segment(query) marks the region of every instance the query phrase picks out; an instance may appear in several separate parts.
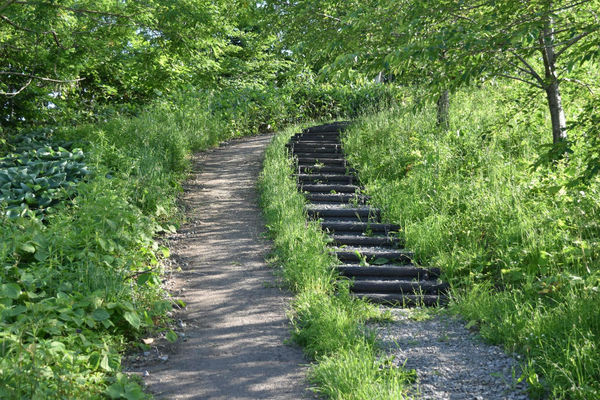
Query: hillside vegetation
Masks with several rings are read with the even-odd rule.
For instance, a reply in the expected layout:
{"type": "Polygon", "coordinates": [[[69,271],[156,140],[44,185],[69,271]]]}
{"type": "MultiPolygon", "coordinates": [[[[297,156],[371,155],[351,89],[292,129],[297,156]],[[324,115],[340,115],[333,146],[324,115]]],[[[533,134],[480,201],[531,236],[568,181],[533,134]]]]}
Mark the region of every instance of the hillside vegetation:
{"type": "MultiPolygon", "coordinates": [[[[600,359],[598,351],[600,340],[599,284],[600,238],[600,182],[597,177],[584,183],[577,179],[585,171],[590,149],[585,139],[572,146],[568,158],[549,164],[541,161],[539,138],[550,124],[543,112],[543,104],[532,102],[522,109],[512,106],[511,101],[517,89],[503,84],[489,84],[479,88],[468,88],[457,93],[451,107],[449,130],[437,127],[435,109],[431,107],[416,109],[411,98],[420,94],[407,90],[404,105],[358,121],[348,132],[344,141],[347,154],[377,206],[383,209],[387,220],[401,225],[407,247],[414,250],[419,264],[442,268],[444,278],[453,284],[451,311],[459,314],[487,339],[523,356],[525,366],[524,377],[539,396],[548,391],[551,398],[591,399],[600,396],[600,359]]],[[[585,130],[573,133],[585,137],[585,130]]]]}

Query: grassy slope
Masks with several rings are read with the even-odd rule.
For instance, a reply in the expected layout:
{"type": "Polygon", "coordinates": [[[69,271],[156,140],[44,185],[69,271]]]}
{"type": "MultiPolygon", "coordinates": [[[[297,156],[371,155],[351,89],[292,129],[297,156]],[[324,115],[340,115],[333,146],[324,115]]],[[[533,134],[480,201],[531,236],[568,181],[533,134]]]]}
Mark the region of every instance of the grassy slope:
{"type": "Polygon", "coordinates": [[[315,390],[333,399],[402,399],[411,374],[400,369],[386,367],[386,360],[377,358],[378,352],[373,336],[364,330],[364,322],[368,319],[386,317],[364,302],[351,299],[345,281],[337,281],[331,266],[334,260],[328,255],[325,236],[317,223],[307,220],[304,208],[304,198],[297,190],[295,181],[291,176],[293,169],[285,145],[295,130],[288,130],[276,136],[267,151],[264,167],[259,183],[262,205],[269,230],[275,242],[274,263],[286,283],[296,294],[291,315],[293,326],[293,339],[304,348],[306,355],[317,361],[310,372],[310,378],[316,385],[315,390]]]}
{"type": "Polygon", "coordinates": [[[345,135],[345,149],[377,205],[385,211],[385,218],[402,226],[408,248],[414,249],[421,264],[442,267],[445,278],[453,284],[455,301],[450,307],[478,326],[483,337],[525,356],[525,374],[534,394],[549,393],[552,398],[593,399],[600,397],[600,302],[598,263],[600,259],[600,186],[597,180],[584,187],[569,187],[565,183],[577,174],[584,157],[582,148],[576,145],[568,163],[532,169],[532,162],[537,159],[550,134],[543,103],[515,104],[515,98],[522,98],[513,87],[488,87],[460,92],[452,100],[452,127],[445,133],[436,129],[434,110],[413,108],[408,90],[405,104],[397,109],[362,119],[345,135]]]}

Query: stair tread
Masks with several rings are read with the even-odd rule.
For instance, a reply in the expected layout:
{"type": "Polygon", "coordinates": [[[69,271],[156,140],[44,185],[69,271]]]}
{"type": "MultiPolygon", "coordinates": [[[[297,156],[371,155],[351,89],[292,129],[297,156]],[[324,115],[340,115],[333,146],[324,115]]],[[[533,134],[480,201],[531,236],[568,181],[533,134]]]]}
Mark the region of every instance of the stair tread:
{"type": "Polygon", "coordinates": [[[375,265],[363,266],[359,264],[342,264],[335,267],[341,273],[351,276],[384,276],[388,277],[401,276],[415,276],[438,277],[441,272],[438,268],[426,268],[414,266],[413,264],[406,264],[402,265],[392,264],[375,265]]]}
{"type": "Polygon", "coordinates": [[[329,192],[353,193],[360,189],[360,186],[348,184],[302,184],[300,186],[303,191],[314,192],[331,193],[329,192]]]}
{"type": "Polygon", "coordinates": [[[330,236],[337,245],[374,245],[384,247],[391,247],[401,242],[396,238],[391,237],[387,236],[381,236],[373,237],[375,236],[355,235],[343,235],[335,234],[330,236]]]}
{"type": "Polygon", "coordinates": [[[322,225],[329,228],[342,231],[345,230],[359,230],[384,231],[395,231],[399,230],[399,226],[393,224],[374,222],[364,222],[342,221],[337,221],[334,220],[330,221],[323,221],[322,225]]]}

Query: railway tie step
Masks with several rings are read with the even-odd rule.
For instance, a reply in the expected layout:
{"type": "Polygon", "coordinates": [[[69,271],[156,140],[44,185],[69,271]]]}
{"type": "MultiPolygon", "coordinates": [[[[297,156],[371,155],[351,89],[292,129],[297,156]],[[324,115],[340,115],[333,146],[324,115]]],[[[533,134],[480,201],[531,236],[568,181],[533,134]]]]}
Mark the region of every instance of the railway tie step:
{"type": "Polygon", "coordinates": [[[396,306],[433,306],[446,304],[449,285],[440,280],[441,272],[439,268],[426,268],[413,265],[414,253],[401,248],[402,242],[394,233],[402,231],[399,225],[381,222],[381,210],[365,205],[371,198],[362,194],[356,170],[348,166],[343,153],[342,132],[349,126],[348,121],[311,127],[292,136],[287,146],[290,155],[296,162],[296,179],[298,188],[309,202],[306,207],[307,216],[318,220],[322,228],[330,237],[329,250],[342,263],[334,267],[341,276],[352,280],[350,288],[353,295],[375,303],[396,306]]]}
{"type": "Polygon", "coordinates": [[[310,159],[312,158],[317,160],[332,159],[344,159],[341,157],[341,153],[335,152],[322,152],[324,153],[315,152],[311,150],[306,151],[294,151],[293,154],[300,158],[306,159],[306,158],[310,159]]]}
{"type": "Polygon", "coordinates": [[[307,165],[298,167],[299,173],[305,173],[303,174],[313,173],[318,174],[323,173],[327,174],[332,173],[349,174],[353,176],[354,170],[347,167],[339,166],[323,166],[307,165]]]}
{"type": "Polygon", "coordinates": [[[357,192],[360,188],[355,185],[345,184],[301,184],[300,187],[303,191],[317,193],[353,193],[357,192]]]}
{"type": "Polygon", "coordinates": [[[384,264],[390,262],[398,262],[402,263],[411,262],[414,257],[413,253],[405,250],[399,249],[399,250],[375,247],[355,246],[357,247],[351,247],[333,248],[332,251],[340,261],[347,262],[356,262],[379,263],[384,264]]]}
{"type": "Polygon", "coordinates": [[[361,266],[360,264],[345,264],[334,267],[342,274],[347,277],[360,277],[383,278],[408,279],[437,279],[440,275],[440,270],[436,268],[427,268],[417,267],[411,264],[401,265],[390,264],[380,265],[361,266]]]}
{"type": "Polygon", "coordinates": [[[297,182],[304,183],[321,183],[319,182],[328,183],[340,183],[351,184],[356,182],[356,178],[351,175],[339,174],[296,174],[297,182]]]}
{"type": "Polygon", "coordinates": [[[378,218],[379,214],[379,210],[371,207],[351,207],[329,206],[330,207],[323,206],[311,207],[307,207],[307,211],[308,215],[316,218],[323,217],[358,217],[366,219],[371,218],[378,218]]]}
{"type": "Polygon", "coordinates": [[[370,199],[369,197],[364,195],[344,193],[306,193],[305,195],[306,199],[312,202],[325,203],[331,203],[340,204],[344,203],[349,204],[363,204],[370,199]]]}
{"type": "Polygon", "coordinates": [[[334,221],[323,221],[321,224],[322,228],[334,232],[350,232],[373,233],[382,233],[386,234],[394,231],[398,231],[400,227],[393,224],[369,222],[350,222],[342,221],[338,222],[334,221]]]}
{"type": "Polygon", "coordinates": [[[353,235],[334,234],[330,236],[333,240],[333,244],[340,246],[344,245],[349,246],[367,246],[388,247],[392,247],[397,245],[400,243],[399,239],[387,235],[383,236],[375,236],[353,235]]]}
{"type": "Polygon", "coordinates": [[[346,160],[343,158],[329,158],[307,157],[297,157],[297,161],[300,166],[312,166],[316,167],[325,166],[341,166],[346,167],[346,160]]]}

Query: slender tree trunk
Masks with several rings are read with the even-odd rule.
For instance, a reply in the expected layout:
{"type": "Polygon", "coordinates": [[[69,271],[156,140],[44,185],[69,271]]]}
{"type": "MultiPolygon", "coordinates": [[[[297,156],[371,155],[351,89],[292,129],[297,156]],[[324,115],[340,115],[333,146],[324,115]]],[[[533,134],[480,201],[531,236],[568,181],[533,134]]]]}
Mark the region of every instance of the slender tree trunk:
{"type": "Polygon", "coordinates": [[[553,19],[549,16],[546,22],[544,29],[540,38],[541,49],[545,70],[545,83],[544,88],[547,95],[547,99],[551,117],[552,124],[553,142],[555,145],[567,139],[566,119],[559,89],[559,82],[556,71],[555,45],[553,19]]]}
{"type": "Polygon", "coordinates": [[[444,90],[440,95],[437,101],[437,125],[445,130],[449,129],[449,109],[450,105],[449,100],[449,90],[444,90]]]}
{"type": "Polygon", "coordinates": [[[567,139],[566,119],[559,89],[558,82],[553,82],[552,84],[545,88],[551,117],[553,138],[553,142],[555,145],[567,139]]]}

